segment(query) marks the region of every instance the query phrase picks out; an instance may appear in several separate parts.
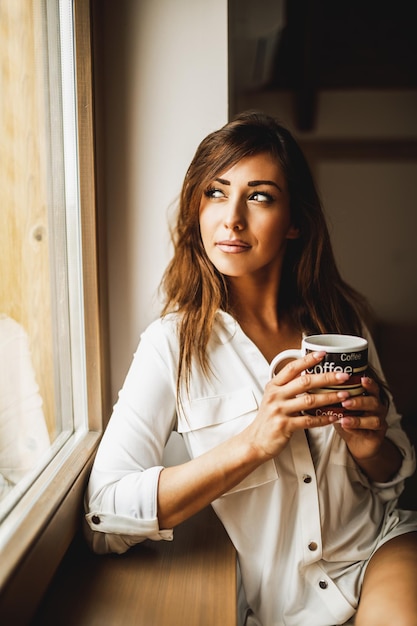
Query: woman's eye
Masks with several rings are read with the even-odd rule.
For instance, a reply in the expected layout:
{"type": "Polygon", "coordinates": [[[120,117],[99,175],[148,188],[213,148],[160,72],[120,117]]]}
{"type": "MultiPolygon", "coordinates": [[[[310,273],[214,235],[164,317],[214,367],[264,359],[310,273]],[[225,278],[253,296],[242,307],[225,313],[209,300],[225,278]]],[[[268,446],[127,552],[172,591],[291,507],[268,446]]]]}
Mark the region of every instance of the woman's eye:
{"type": "Polygon", "coordinates": [[[220,189],[216,188],[208,188],[204,193],[206,197],[215,199],[224,197],[224,194],[220,189]]]}
{"type": "Polygon", "coordinates": [[[258,202],[263,202],[268,203],[273,201],[273,199],[271,195],[265,192],[263,192],[257,191],[252,194],[249,199],[258,202]]]}

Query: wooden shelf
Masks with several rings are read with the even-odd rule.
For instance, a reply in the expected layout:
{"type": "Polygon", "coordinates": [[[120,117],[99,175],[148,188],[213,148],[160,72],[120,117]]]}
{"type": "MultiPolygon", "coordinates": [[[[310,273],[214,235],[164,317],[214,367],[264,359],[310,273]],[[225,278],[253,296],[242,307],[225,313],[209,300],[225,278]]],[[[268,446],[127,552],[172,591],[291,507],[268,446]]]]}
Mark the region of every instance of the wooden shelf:
{"type": "Polygon", "coordinates": [[[77,538],[63,562],[31,626],[52,626],[58,623],[62,626],[159,626],[219,626],[236,626],[236,559],[234,549],[223,527],[210,507],[176,528],[174,532],[174,541],[144,542],[122,555],[96,555],[91,553],[81,537],[77,538]]]}

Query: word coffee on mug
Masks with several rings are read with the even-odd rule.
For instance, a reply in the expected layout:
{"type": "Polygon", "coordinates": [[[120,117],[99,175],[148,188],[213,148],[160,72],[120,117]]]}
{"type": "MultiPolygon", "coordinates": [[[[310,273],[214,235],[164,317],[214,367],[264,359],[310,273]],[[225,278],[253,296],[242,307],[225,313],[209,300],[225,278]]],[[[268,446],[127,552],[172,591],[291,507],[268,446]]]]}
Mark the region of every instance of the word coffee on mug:
{"type": "MultiPolygon", "coordinates": [[[[312,352],[321,351],[326,352],[322,360],[311,368],[305,371],[310,374],[333,373],[342,372],[350,374],[350,378],[343,384],[310,390],[310,393],[326,393],[343,390],[348,391],[351,396],[360,395],[364,391],[360,380],[365,374],[368,364],[368,343],[366,339],[351,335],[329,334],[319,334],[303,338],[301,350],[286,350],[278,354],[272,361],[270,367],[270,378],[274,376],[277,365],[286,359],[297,359],[312,352]]],[[[346,414],[355,414],[355,412],[347,409],[339,403],[322,407],[318,407],[306,412],[317,416],[321,415],[342,417],[346,414]]]]}

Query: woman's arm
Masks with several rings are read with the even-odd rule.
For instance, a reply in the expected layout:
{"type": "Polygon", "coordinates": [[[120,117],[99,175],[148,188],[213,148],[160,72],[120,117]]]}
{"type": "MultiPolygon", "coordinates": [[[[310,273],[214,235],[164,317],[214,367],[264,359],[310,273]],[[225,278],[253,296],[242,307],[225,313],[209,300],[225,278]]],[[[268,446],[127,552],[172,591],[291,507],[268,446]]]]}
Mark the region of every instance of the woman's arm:
{"type": "MultiPolygon", "coordinates": [[[[401,418],[396,411],[390,391],[384,394],[385,400],[381,399],[380,388],[374,381],[366,377],[361,380],[367,395],[347,399],[343,404],[346,408],[364,413],[361,417],[345,417],[335,427],[345,441],[352,456],[357,464],[371,481],[379,484],[388,483],[395,479],[400,481],[412,473],[415,465],[411,447],[407,437],[400,425],[401,418]]],[[[381,379],[384,379],[379,358],[372,339],[369,333],[365,333],[369,344],[369,359],[378,373],[381,379]]]]}
{"type": "Polygon", "coordinates": [[[303,416],[301,411],[347,398],[347,392],[335,392],[330,399],[328,394],[307,394],[310,389],[336,384],[346,379],[347,375],[339,374],[302,375],[303,370],[318,363],[324,354],[317,353],[289,363],[267,385],[256,416],[252,423],[240,432],[186,463],[173,467],[162,468],[162,458],[165,445],[175,425],[176,355],[172,346],[164,347],[159,339],[148,341],[146,335],[142,340],[99,448],[91,474],[86,499],[87,519],[97,551],[122,551],[146,538],[158,539],[167,538],[166,531],[192,515],[235,486],[260,465],[280,454],[296,431],[331,424],[334,418],[303,416]]]}
{"type": "Polygon", "coordinates": [[[172,528],[199,511],[242,481],[249,474],[261,464],[261,460],[249,443],[247,435],[244,431],[231,439],[220,444],[208,452],[181,465],[164,468],[160,474],[158,489],[158,516],[160,529],[167,529],[172,528]]]}
{"type": "Polygon", "coordinates": [[[371,457],[360,459],[355,459],[359,466],[371,481],[381,483],[389,482],[398,472],[402,464],[403,458],[397,446],[389,439],[385,437],[382,442],[376,454],[371,457]]]}
{"type": "Polygon", "coordinates": [[[327,385],[334,385],[347,379],[348,375],[340,374],[301,375],[303,371],[320,361],[324,354],[314,353],[290,363],[268,383],[256,418],[245,430],[202,455],[182,465],[163,469],[160,475],[158,490],[158,520],[161,528],[171,528],[191,516],[235,486],[256,468],[268,460],[280,454],[290,440],[295,431],[328,425],[336,419],[331,417],[316,417],[300,415],[302,411],[331,402],[339,402],[347,396],[347,392],[335,392],[331,394],[307,394],[310,389],[327,385]]]}

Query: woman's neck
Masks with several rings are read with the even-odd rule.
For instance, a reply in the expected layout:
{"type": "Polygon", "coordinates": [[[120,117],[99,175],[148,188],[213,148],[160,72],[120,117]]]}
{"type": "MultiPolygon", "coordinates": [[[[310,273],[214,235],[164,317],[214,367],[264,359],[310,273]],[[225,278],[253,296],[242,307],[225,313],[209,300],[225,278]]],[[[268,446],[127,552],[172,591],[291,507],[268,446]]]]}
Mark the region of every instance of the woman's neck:
{"type": "Polygon", "coordinates": [[[301,333],[287,316],[278,314],[278,291],[267,286],[263,287],[246,284],[244,288],[237,290],[235,281],[230,291],[230,312],[236,319],[245,333],[255,344],[269,362],[279,352],[288,348],[299,348],[301,341],[301,333]]]}

